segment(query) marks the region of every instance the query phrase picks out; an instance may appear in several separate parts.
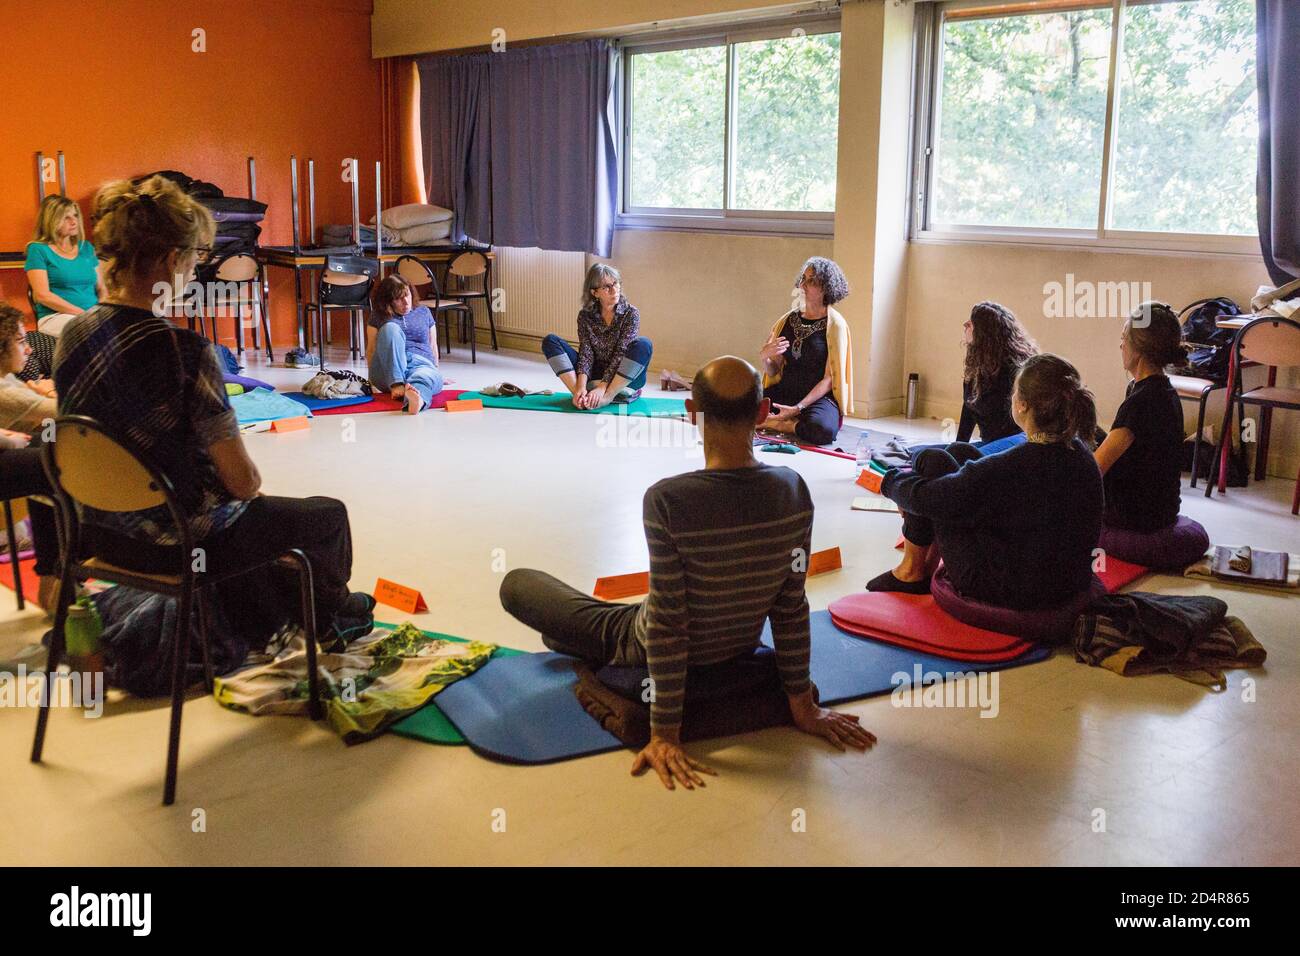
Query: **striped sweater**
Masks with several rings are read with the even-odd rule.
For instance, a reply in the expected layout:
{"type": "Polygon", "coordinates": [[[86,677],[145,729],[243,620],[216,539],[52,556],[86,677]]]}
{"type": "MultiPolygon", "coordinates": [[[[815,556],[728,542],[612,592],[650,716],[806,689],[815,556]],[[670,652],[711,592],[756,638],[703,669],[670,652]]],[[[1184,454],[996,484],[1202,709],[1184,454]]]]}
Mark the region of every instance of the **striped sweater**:
{"type": "Polygon", "coordinates": [[[706,469],[666,479],[649,488],[643,502],[644,525],[650,556],[650,591],[637,622],[655,692],[650,712],[654,732],[672,731],[680,727],[688,667],[717,663],[748,654],[758,646],[765,621],[770,617],[779,671],[785,691],[793,696],[809,689],[810,632],[805,582],[813,516],[811,497],[800,475],[787,467],[760,466],[733,470],[706,469]]]}

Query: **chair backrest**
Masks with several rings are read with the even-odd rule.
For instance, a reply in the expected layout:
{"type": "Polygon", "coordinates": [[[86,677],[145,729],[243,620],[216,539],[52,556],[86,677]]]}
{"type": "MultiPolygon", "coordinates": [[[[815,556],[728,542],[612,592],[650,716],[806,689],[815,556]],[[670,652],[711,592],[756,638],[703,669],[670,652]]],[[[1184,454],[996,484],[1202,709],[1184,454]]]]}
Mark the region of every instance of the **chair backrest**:
{"type": "Polygon", "coordinates": [[[245,282],[255,280],[259,274],[259,268],[257,260],[251,255],[244,253],[239,253],[222,258],[215,263],[215,278],[220,281],[237,282],[245,282]]]}
{"type": "Polygon", "coordinates": [[[363,308],[368,302],[372,286],[380,271],[379,260],[358,256],[327,256],[322,274],[319,292],[320,303],[327,305],[363,308]]]}
{"type": "Polygon", "coordinates": [[[417,290],[417,298],[419,298],[418,290],[423,287],[432,286],[434,299],[440,296],[436,275],[427,263],[411,255],[401,255],[395,263],[395,270],[398,275],[405,280],[417,290]]]}
{"type": "Polygon", "coordinates": [[[1300,366],[1300,323],[1289,319],[1265,317],[1253,321],[1244,327],[1237,336],[1237,346],[1242,360],[1276,367],[1300,366]]]}
{"type": "Polygon", "coordinates": [[[139,456],[110,434],[95,420],[81,416],[64,416],[55,420],[55,439],[44,446],[47,470],[52,485],[74,501],[104,512],[122,512],[137,511],[168,504],[171,493],[170,482],[143,462],[139,456]]]}
{"type": "Polygon", "coordinates": [[[473,291],[486,293],[486,274],[488,267],[488,260],[482,252],[468,251],[457,256],[448,266],[448,284],[455,287],[459,291],[473,291]],[[480,279],[478,283],[470,283],[474,279],[480,279]]]}

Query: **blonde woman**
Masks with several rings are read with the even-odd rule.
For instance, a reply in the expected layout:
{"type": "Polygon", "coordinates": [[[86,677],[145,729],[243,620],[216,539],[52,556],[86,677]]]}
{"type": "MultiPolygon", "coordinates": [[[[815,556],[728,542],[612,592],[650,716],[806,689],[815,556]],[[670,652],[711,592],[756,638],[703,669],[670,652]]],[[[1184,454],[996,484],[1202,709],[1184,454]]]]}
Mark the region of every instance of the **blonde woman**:
{"type": "MultiPolygon", "coordinates": [[[[147,460],[172,478],[194,541],[204,547],[207,572],[277,556],[294,547],[303,550],[311,562],[321,643],[335,646],[371,630],[373,597],[348,591],[352,557],[350,526],[344,503],[325,497],[293,498],[262,495],[260,473],[248,454],[226,393],[220,365],[212,345],[197,333],[177,327],[154,312],[158,286],[188,282],[200,256],[209,251],[215,228],[209,211],[162,176],[136,183],[121,181],[107,183],[95,197],[95,240],[105,258],[104,273],[107,295],[98,305],[71,320],[58,341],[54,372],[60,415],[88,415],[118,434],[128,434],[147,460]]],[[[165,507],[122,513],[103,513],[83,508],[87,536],[98,558],[145,573],[171,573],[177,567],[180,536],[165,507]]],[[[242,576],[216,588],[229,616],[251,643],[263,643],[298,610],[297,580],[272,574],[242,576]]]]}
{"type": "Polygon", "coordinates": [[[44,198],[39,210],[33,240],[28,244],[25,268],[35,306],[38,331],[56,338],[71,318],[94,306],[104,295],[104,285],[98,273],[98,260],[94,246],[86,240],[81,211],[76,202],[64,196],[52,195],[44,198]]]}

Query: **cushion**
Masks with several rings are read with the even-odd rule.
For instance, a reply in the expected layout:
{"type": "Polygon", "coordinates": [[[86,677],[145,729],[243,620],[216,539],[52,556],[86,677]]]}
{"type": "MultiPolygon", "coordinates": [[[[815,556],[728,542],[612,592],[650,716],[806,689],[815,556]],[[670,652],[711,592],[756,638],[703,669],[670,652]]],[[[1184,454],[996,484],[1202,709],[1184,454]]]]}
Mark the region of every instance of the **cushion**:
{"type": "Polygon", "coordinates": [[[400,230],[400,244],[416,246],[429,244],[439,240],[445,239],[449,236],[451,228],[450,219],[441,222],[420,224],[400,230]]]}
{"type": "Polygon", "coordinates": [[[413,203],[398,206],[383,210],[382,217],[383,225],[400,230],[427,223],[441,222],[452,219],[454,214],[451,210],[436,205],[413,203]]]}
{"type": "Polygon", "coordinates": [[[931,592],[938,607],[960,622],[979,628],[1016,636],[1026,640],[1047,643],[1058,643],[1069,638],[1074,623],[1093,598],[1107,593],[1104,584],[1094,575],[1092,586],[1058,607],[1029,610],[1003,608],[966,597],[958,593],[946,573],[946,568],[940,567],[931,580],[931,592]]]}
{"type": "Polygon", "coordinates": [[[1153,532],[1139,532],[1103,526],[1098,546],[1110,557],[1114,556],[1126,561],[1161,570],[1181,570],[1205,555],[1210,543],[1207,532],[1199,523],[1181,514],[1172,526],[1153,532]]]}

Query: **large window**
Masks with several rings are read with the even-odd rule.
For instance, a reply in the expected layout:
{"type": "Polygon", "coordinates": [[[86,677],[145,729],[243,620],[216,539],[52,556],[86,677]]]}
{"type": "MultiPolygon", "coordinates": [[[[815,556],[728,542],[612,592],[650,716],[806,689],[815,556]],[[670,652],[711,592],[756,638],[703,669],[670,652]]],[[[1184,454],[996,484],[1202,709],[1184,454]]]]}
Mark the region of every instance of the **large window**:
{"type": "Polygon", "coordinates": [[[761,228],[788,231],[830,231],[836,190],[840,36],[834,24],[822,24],[625,48],[625,158],[622,221],[628,224],[695,225],[706,228],[761,228]]]}
{"type": "Polygon", "coordinates": [[[1257,229],[1254,191],[1257,137],[1254,55],[1254,0],[1099,0],[1092,2],[1044,4],[1037,10],[1024,4],[954,3],[921,7],[922,98],[918,127],[916,224],[920,235],[969,235],[1014,240],[1037,235],[1106,245],[1169,246],[1245,251],[1257,229]]]}

